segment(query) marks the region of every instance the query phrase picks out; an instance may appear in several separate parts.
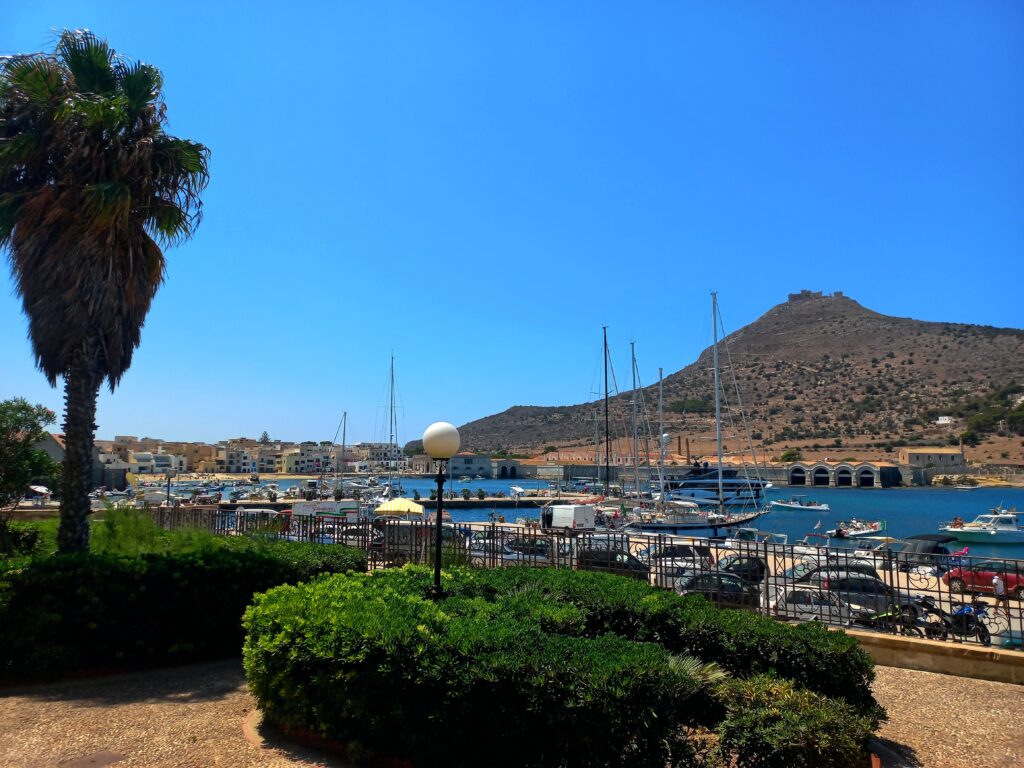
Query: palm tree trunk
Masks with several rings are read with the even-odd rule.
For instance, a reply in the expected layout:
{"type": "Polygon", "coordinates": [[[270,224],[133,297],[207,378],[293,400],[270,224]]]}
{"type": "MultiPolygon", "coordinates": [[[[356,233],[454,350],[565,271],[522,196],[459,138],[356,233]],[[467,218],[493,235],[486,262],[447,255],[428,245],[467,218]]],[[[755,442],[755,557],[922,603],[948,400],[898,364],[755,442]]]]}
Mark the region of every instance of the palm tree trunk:
{"type": "Polygon", "coordinates": [[[83,552],[88,551],[90,502],[88,495],[92,485],[92,455],[95,430],[95,415],[99,388],[101,381],[88,354],[84,353],[81,359],[72,365],[65,379],[65,391],[64,454],[58,547],[61,553],[83,552]]]}

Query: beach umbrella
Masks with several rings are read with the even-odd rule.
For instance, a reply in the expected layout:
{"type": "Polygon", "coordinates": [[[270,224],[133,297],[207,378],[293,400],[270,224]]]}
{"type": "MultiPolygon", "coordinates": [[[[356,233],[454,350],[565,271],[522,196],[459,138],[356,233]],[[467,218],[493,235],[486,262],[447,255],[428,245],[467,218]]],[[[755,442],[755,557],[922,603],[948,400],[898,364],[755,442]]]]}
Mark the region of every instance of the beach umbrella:
{"type": "Polygon", "coordinates": [[[51,495],[51,491],[47,487],[38,485],[31,485],[30,488],[33,492],[44,495],[51,495]]]}
{"type": "Polygon", "coordinates": [[[395,498],[380,505],[374,510],[374,514],[381,515],[417,515],[422,516],[424,512],[423,506],[405,498],[395,498]]]}

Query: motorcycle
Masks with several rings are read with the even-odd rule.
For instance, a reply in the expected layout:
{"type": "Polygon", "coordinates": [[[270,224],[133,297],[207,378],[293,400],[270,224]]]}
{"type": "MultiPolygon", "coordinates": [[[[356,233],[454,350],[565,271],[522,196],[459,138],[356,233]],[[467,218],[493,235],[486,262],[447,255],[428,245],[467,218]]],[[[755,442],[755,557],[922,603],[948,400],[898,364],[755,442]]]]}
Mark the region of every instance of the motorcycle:
{"type": "Polygon", "coordinates": [[[938,605],[933,596],[915,595],[914,601],[926,618],[924,634],[928,639],[945,640],[952,634],[956,638],[974,638],[983,645],[990,646],[992,641],[991,633],[985,623],[990,617],[988,605],[979,599],[979,595],[974,594],[969,602],[951,601],[952,612],[947,612],[938,605]]]}
{"type": "Polygon", "coordinates": [[[852,625],[864,627],[880,631],[891,632],[906,636],[917,637],[925,637],[925,623],[911,610],[907,610],[896,604],[890,604],[886,610],[878,612],[861,611],[852,618],[852,625]]]}

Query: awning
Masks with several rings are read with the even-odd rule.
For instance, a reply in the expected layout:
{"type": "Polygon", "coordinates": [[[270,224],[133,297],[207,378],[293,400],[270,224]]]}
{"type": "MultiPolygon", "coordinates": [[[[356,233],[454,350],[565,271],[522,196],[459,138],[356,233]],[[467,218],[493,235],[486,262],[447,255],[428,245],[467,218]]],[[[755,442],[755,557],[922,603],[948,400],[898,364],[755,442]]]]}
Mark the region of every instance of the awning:
{"type": "Polygon", "coordinates": [[[395,498],[380,505],[374,510],[374,514],[379,515],[418,515],[422,516],[424,512],[423,506],[405,498],[395,498]]]}

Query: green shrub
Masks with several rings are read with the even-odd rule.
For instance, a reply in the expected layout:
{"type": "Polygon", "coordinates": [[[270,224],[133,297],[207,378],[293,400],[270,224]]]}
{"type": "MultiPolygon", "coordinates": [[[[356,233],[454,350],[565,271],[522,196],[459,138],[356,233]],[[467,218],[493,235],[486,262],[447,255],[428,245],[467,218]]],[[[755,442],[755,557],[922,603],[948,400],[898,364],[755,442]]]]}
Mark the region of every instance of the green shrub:
{"type": "Polygon", "coordinates": [[[0,679],[53,677],[76,670],[183,662],[237,653],[243,638],[240,619],[253,594],[280,584],[306,580],[320,573],[366,569],[365,553],[343,546],[253,541],[240,537],[224,537],[213,547],[194,551],[126,557],[104,554],[74,555],[37,558],[20,567],[5,569],[0,580],[0,679]]]}
{"type": "Polygon", "coordinates": [[[330,577],[297,587],[280,587],[258,597],[245,614],[245,668],[251,690],[270,721],[346,743],[351,754],[409,757],[421,765],[559,766],[663,766],[683,762],[688,748],[680,727],[697,719],[694,703],[701,684],[690,665],[676,661],[664,648],[607,634],[592,638],[550,632],[579,625],[580,611],[536,590],[515,590],[491,598],[455,593],[438,604],[409,589],[426,570],[404,569],[396,580],[372,576],[330,577]]]}
{"type": "Polygon", "coordinates": [[[864,765],[867,745],[872,733],[872,724],[868,718],[858,715],[848,704],[796,688],[792,682],[761,676],[742,680],[732,680],[720,686],[719,691],[727,714],[717,729],[716,755],[722,764],[740,768],[775,768],[780,765],[795,768],[858,768],[864,765]]]}
{"type": "Polygon", "coordinates": [[[90,536],[90,551],[100,554],[135,555],[163,551],[169,534],[154,523],[150,516],[141,511],[133,509],[120,509],[110,506],[102,514],[102,518],[91,525],[90,536]]]}
{"type": "Polygon", "coordinates": [[[251,689],[270,720],[347,743],[356,755],[370,753],[412,758],[417,764],[458,764],[461,759],[499,765],[665,765],[693,759],[685,728],[716,727],[724,765],[800,765],[843,766],[863,758],[863,743],[884,713],[871,698],[872,662],[851,637],[813,627],[790,627],[750,613],[717,610],[708,604],[608,574],[528,567],[443,572],[444,602],[430,601],[431,569],[411,566],[367,575],[326,579],[298,588],[280,588],[259,597],[246,614],[245,666],[251,689]],[[794,714],[781,713],[768,702],[774,695],[794,714]],[[736,681],[712,685],[724,668],[736,681]]]}
{"type": "MultiPolygon", "coordinates": [[[[839,631],[829,631],[814,623],[790,626],[750,612],[720,610],[698,596],[683,597],[638,581],[601,573],[563,569],[524,567],[474,570],[467,573],[445,574],[457,595],[490,599],[511,590],[537,589],[579,609],[580,616],[572,631],[590,637],[611,633],[635,640],[658,643],[674,654],[693,656],[717,664],[739,678],[771,672],[823,695],[844,699],[877,720],[885,716],[872,697],[873,661],[853,638],[839,631]]],[[[377,574],[403,593],[426,595],[433,576],[426,569],[408,568],[377,574]]]]}

